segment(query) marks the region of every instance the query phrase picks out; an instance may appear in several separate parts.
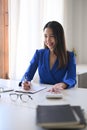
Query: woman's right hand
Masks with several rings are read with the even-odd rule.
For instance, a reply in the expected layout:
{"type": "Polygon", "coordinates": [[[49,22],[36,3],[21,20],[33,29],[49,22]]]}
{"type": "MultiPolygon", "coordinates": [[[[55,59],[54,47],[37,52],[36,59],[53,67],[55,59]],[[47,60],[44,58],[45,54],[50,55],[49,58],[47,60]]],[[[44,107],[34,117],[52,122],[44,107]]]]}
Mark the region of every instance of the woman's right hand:
{"type": "Polygon", "coordinates": [[[29,81],[23,81],[22,84],[23,89],[25,90],[29,90],[31,88],[30,85],[31,87],[31,82],[29,81]]]}

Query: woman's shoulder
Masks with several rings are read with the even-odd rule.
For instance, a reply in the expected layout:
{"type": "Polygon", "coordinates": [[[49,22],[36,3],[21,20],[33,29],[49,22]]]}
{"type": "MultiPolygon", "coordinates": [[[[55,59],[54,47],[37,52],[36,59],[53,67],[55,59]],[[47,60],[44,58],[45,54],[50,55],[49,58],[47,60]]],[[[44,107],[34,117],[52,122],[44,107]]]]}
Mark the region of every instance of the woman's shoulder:
{"type": "Polygon", "coordinates": [[[76,64],[76,60],[74,59],[76,59],[75,55],[73,51],[68,51],[68,59],[72,64],[72,62],[76,64]]]}
{"type": "Polygon", "coordinates": [[[36,52],[38,54],[43,54],[47,52],[49,50],[47,49],[37,49],[36,52]]]}
{"type": "Polygon", "coordinates": [[[39,57],[37,58],[42,57],[48,55],[49,50],[47,49],[36,49],[34,56],[35,57],[39,57]]]}
{"type": "Polygon", "coordinates": [[[75,56],[73,51],[67,51],[68,55],[72,57],[73,56],[75,56]]]}

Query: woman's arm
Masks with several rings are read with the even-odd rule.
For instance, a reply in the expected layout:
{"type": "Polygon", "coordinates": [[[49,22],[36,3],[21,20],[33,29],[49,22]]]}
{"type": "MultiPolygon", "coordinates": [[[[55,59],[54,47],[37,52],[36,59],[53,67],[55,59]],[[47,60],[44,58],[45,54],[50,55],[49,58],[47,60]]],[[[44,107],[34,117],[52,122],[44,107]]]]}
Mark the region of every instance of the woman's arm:
{"type": "Polygon", "coordinates": [[[39,60],[38,50],[36,50],[36,51],[30,63],[30,64],[22,78],[20,84],[19,82],[19,86],[23,86],[21,85],[25,86],[25,89],[27,85],[29,89],[30,83],[30,82],[33,78],[38,66],[38,58],[39,60]]]}
{"type": "Polygon", "coordinates": [[[70,53],[69,62],[67,68],[66,74],[63,79],[62,82],[58,83],[55,84],[55,86],[54,84],[52,88],[47,91],[54,92],[58,92],[58,91],[63,89],[70,88],[74,87],[76,83],[76,64],[75,57],[73,52],[70,53]]]}
{"type": "Polygon", "coordinates": [[[67,84],[67,88],[71,88],[75,86],[76,82],[76,61],[75,56],[73,52],[69,52],[69,62],[67,67],[67,71],[65,77],[64,77],[62,82],[66,84],[67,84]]]}

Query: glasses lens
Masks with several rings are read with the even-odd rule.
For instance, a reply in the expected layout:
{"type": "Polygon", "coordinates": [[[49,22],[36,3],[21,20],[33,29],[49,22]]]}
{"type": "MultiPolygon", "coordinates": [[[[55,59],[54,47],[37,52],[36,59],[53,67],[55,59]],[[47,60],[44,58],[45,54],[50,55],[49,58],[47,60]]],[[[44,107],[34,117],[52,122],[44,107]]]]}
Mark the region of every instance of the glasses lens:
{"type": "Polygon", "coordinates": [[[23,102],[27,102],[29,99],[28,95],[27,94],[24,94],[20,95],[20,97],[23,102]]]}
{"type": "Polygon", "coordinates": [[[10,97],[12,101],[16,101],[18,97],[18,95],[14,93],[12,93],[11,92],[10,97]]]}

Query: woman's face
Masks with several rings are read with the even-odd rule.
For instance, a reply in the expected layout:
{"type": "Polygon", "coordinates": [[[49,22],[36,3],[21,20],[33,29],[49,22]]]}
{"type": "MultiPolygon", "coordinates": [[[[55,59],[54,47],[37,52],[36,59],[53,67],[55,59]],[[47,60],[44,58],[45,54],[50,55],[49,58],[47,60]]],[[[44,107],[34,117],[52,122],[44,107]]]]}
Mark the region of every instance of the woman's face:
{"type": "Polygon", "coordinates": [[[45,28],[44,33],[44,44],[51,50],[49,51],[53,51],[54,48],[56,43],[55,40],[55,38],[51,28],[45,28]]]}

